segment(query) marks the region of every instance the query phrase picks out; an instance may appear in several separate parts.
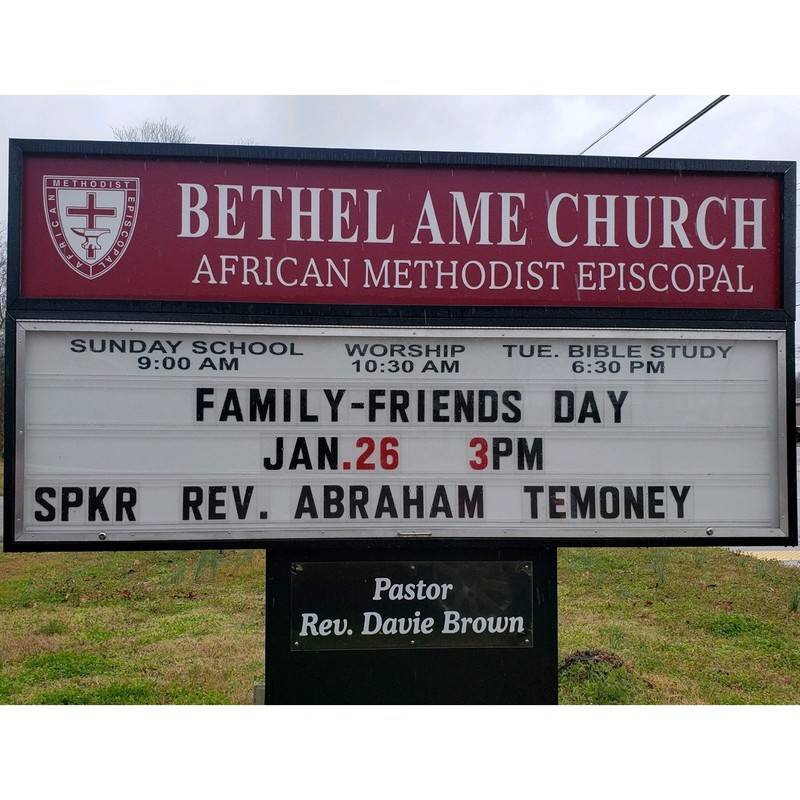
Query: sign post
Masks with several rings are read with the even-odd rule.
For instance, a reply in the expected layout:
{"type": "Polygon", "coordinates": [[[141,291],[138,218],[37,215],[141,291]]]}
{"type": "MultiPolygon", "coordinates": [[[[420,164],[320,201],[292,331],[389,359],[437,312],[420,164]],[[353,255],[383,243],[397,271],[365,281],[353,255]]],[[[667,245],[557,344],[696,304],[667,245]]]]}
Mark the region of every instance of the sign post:
{"type": "Polygon", "coordinates": [[[558,546],[797,544],[794,426],[794,164],[318,150],[15,140],[11,141],[4,548],[8,551],[268,547],[267,694],[268,702],[551,702],[555,701],[555,552],[558,546]]]}

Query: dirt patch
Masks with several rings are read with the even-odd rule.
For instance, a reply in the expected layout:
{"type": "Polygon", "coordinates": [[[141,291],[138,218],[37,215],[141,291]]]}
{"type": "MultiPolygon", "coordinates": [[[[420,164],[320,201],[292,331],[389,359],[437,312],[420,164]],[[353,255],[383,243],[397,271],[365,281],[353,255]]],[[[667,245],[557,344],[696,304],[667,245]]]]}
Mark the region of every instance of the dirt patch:
{"type": "Polygon", "coordinates": [[[559,671],[564,671],[577,664],[586,665],[604,665],[613,668],[623,667],[624,663],[622,659],[614,653],[607,651],[596,649],[577,651],[566,656],[559,667],[559,671]]]}

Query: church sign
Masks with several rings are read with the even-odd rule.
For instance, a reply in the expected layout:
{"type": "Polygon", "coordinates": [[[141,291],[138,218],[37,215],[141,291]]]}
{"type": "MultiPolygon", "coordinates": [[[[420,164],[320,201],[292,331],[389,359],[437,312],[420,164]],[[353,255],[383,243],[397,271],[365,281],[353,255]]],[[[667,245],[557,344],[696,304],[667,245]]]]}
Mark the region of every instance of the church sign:
{"type": "Polygon", "coordinates": [[[5,549],[259,545],[281,539],[369,541],[409,538],[534,541],[542,543],[788,543],[796,541],[793,427],[794,165],[769,162],[702,162],[11,141],[5,549]]]}
{"type": "Polygon", "coordinates": [[[773,309],[781,305],[782,181],[777,175],[540,168],[349,164],[288,160],[231,162],[149,157],[83,158],[28,154],[22,180],[23,210],[21,296],[27,298],[338,304],[773,309]]]}

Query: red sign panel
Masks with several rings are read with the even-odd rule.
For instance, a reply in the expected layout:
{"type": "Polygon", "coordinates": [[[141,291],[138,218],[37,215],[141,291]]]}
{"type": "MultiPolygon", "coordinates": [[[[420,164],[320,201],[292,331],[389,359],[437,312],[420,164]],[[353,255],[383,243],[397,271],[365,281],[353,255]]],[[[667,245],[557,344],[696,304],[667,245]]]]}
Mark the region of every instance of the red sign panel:
{"type": "Polygon", "coordinates": [[[24,157],[21,297],[42,298],[401,305],[629,307],[773,309],[781,308],[781,179],[779,175],[565,169],[385,165],[272,161],[256,162],[28,154],[24,157]]]}

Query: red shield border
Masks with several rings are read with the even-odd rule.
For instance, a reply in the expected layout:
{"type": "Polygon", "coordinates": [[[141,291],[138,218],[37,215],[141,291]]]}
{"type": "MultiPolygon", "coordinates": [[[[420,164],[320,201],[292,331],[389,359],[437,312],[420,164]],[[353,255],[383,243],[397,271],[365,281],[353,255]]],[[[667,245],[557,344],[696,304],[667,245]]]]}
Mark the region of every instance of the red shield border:
{"type": "Polygon", "coordinates": [[[42,183],[44,208],[49,234],[58,254],[71,270],[82,277],[91,280],[98,278],[110,271],[122,258],[132,238],[138,214],[140,191],[139,179],[130,177],[88,176],[67,176],[45,175],[42,183]],[[48,201],[48,190],[56,190],[65,188],[90,190],[94,188],[108,191],[110,187],[91,186],[100,182],[123,184],[119,186],[110,186],[111,190],[124,191],[125,195],[122,218],[117,239],[106,254],[94,264],[88,264],[73,249],[63,231],[59,211],[58,202],[48,201]],[[64,181],[70,182],[75,181],[90,184],[86,186],[63,186],[64,181]],[[50,184],[56,180],[62,185],[56,186],[50,184]]]}

